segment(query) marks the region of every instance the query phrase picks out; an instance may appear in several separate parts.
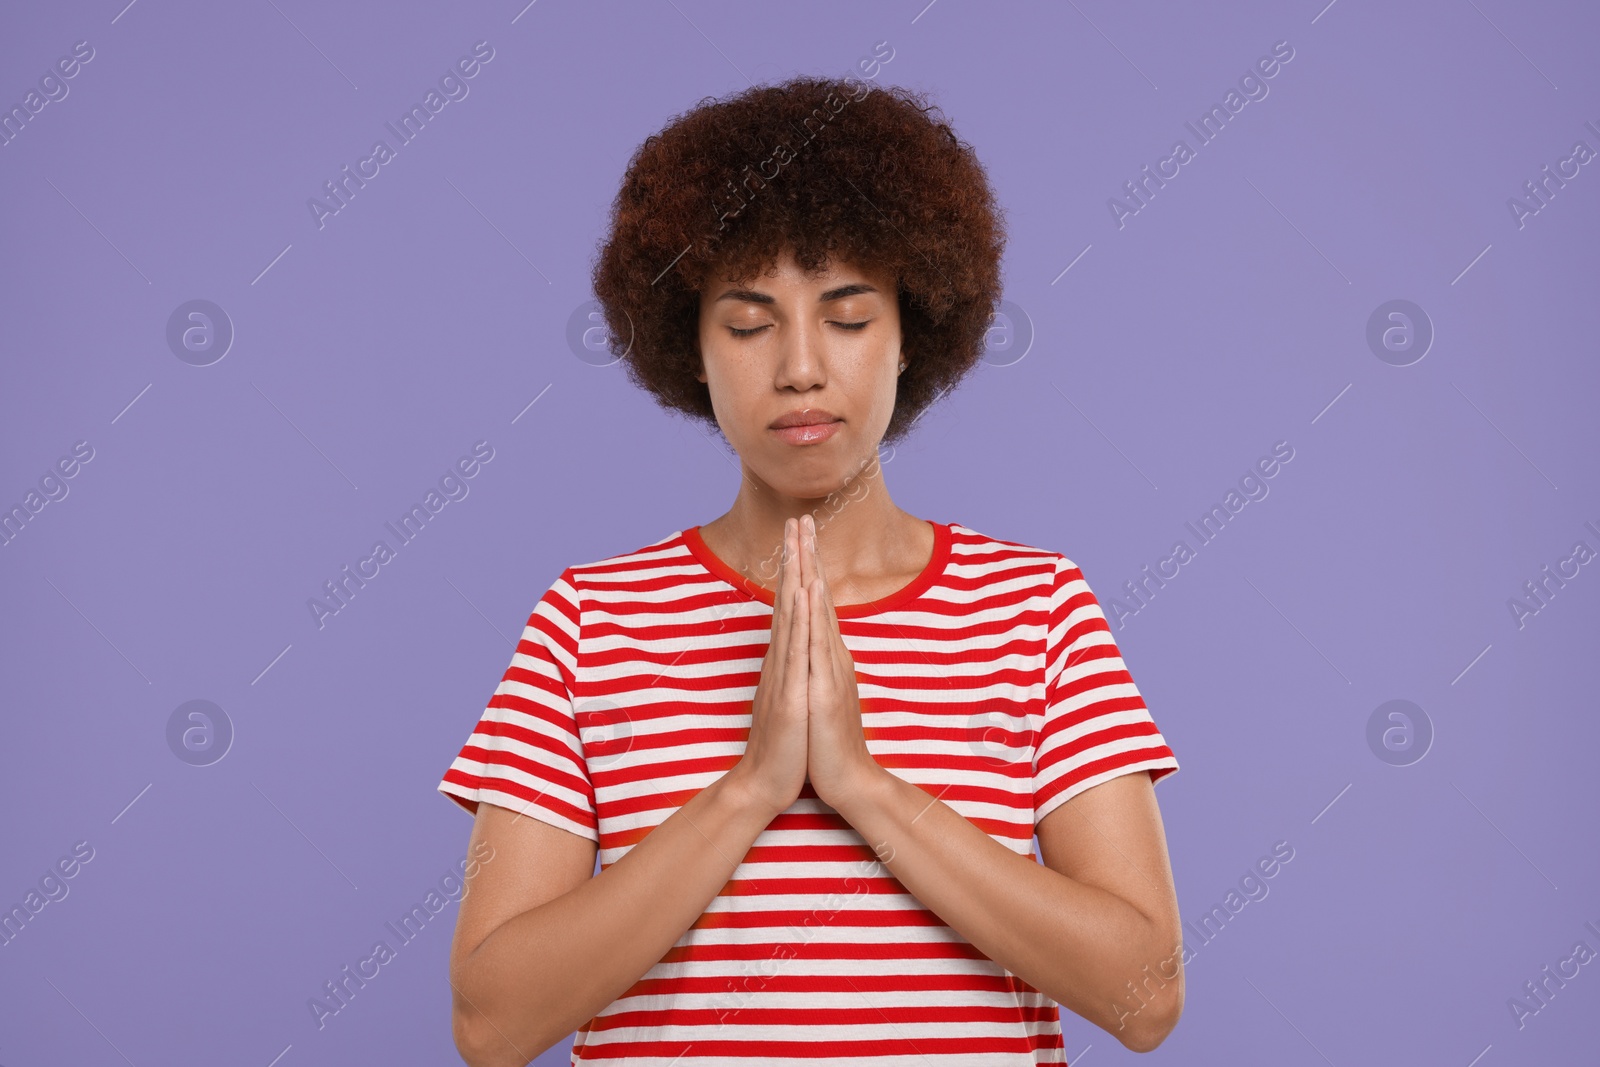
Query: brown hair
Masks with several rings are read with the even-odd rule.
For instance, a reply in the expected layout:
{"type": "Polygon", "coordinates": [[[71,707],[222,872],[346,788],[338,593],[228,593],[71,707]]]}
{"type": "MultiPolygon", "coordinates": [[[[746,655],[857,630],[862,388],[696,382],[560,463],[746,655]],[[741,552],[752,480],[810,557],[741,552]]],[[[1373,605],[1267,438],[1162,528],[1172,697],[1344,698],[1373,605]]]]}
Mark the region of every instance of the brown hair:
{"type": "Polygon", "coordinates": [[[976,365],[1001,294],[1000,261],[1005,243],[1004,218],[973,148],[958,137],[925,94],[853,80],[802,76],[777,85],[755,86],[723,100],[706,98],[640,144],[627,166],[592,273],[592,289],[604,313],[611,352],[624,360],[630,380],[652,394],[661,405],[717,427],[707,387],[694,376],[701,371],[698,336],[700,290],[714,277],[753,279],[789,247],[802,270],[818,271],[835,258],[891,273],[897,280],[906,370],[899,377],[896,406],[883,441],[890,444],[902,437],[924,410],[976,365]]]}

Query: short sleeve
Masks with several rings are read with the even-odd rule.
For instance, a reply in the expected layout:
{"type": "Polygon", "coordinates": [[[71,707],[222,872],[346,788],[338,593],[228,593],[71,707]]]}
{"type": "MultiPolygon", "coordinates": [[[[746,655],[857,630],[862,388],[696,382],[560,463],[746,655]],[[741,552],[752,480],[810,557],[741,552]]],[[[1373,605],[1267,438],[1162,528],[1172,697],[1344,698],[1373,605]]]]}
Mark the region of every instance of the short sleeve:
{"type": "Polygon", "coordinates": [[[1045,710],[1034,753],[1034,825],[1056,808],[1094,785],[1133,771],[1147,771],[1155,784],[1179,770],[1177,760],[1157,727],[1124,664],[1101,607],[1077,566],[1069,559],[1058,556],[1050,599],[1047,645],[1045,710]]]}
{"type": "Polygon", "coordinates": [[[480,800],[515,811],[599,843],[597,812],[571,692],[578,648],[580,609],[576,580],[569,567],[555,580],[533,609],[508,667],[466,743],[436,788],[469,813],[475,814],[480,800]]]}

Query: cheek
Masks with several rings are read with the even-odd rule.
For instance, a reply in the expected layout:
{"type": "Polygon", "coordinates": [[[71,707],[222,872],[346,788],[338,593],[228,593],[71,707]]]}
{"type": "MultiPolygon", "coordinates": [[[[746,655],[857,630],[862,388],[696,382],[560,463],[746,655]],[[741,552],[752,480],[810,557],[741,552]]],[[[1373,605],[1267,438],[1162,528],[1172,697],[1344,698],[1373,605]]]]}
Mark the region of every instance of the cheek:
{"type": "Polygon", "coordinates": [[[715,415],[725,434],[731,441],[737,435],[754,433],[754,428],[749,425],[754,416],[750,411],[752,397],[759,395],[761,384],[757,379],[754,366],[735,360],[722,360],[714,352],[705,367],[707,379],[706,386],[715,415]]]}

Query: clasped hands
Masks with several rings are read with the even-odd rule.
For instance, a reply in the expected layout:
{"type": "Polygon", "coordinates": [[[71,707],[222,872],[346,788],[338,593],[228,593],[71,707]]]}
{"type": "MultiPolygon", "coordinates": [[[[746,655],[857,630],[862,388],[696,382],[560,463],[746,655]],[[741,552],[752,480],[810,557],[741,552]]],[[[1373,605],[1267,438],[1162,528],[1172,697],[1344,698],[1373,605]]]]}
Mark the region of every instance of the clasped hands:
{"type": "Polygon", "coordinates": [[[810,515],[785,521],[783,559],[773,607],[771,638],[753,705],[751,732],[741,764],[750,786],[777,813],[796,800],[807,778],[820,800],[839,811],[864,793],[884,771],[866,747],[853,659],[842,639],[828,581],[815,548],[815,525],[810,515]]]}

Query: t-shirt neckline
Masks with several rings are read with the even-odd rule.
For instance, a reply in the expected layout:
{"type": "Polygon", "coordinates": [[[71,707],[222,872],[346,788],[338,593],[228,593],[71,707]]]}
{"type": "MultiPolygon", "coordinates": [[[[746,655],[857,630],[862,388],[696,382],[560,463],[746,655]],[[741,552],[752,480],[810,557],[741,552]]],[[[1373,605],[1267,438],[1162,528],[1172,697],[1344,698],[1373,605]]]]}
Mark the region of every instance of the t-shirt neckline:
{"type": "MultiPolygon", "coordinates": [[[[951,524],[925,520],[933,527],[934,545],[930,560],[921,572],[907,585],[877,600],[839,606],[835,610],[837,618],[846,619],[875,614],[897,608],[918,598],[943,575],[951,555],[951,524]]],[[[692,555],[710,573],[746,596],[772,607],[775,603],[775,592],[748,579],[712,552],[700,535],[700,524],[681,530],[681,536],[692,555]]]]}

